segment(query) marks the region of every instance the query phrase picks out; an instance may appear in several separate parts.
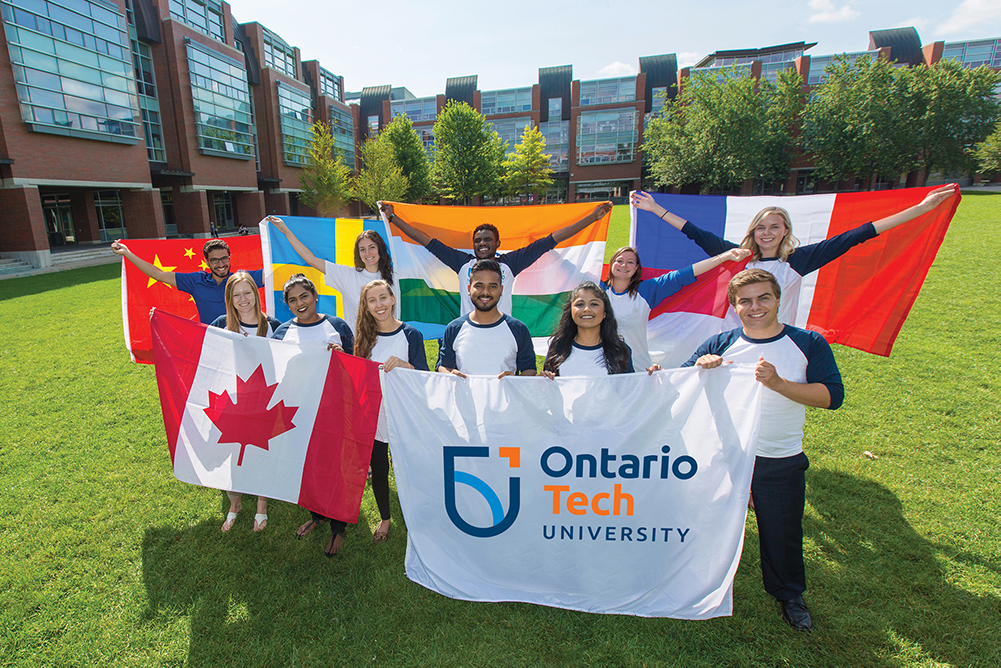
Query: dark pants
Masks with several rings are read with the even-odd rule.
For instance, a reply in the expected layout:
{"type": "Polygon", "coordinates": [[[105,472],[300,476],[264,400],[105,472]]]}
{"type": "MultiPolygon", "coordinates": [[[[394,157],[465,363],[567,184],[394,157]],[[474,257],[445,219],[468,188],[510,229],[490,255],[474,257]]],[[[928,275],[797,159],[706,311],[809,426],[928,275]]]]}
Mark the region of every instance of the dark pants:
{"type": "Polygon", "coordinates": [[[809,466],[809,460],[803,452],[788,458],[772,458],[756,457],[751,489],[758,529],[762,577],[765,590],[779,601],[787,601],[798,597],[806,590],[805,571],[802,546],[803,540],[802,520],[805,503],[805,472],[809,466]]]}
{"type": "MultiPolygon", "coordinates": [[[[374,440],[370,464],[372,470],[371,485],[382,520],[390,520],[389,489],[388,475],[389,471],[388,444],[382,441],[374,440]]],[[[345,533],[347,522],[330,518],[332,533],[341,534],[345,533]]],[[[312,518],[318,522],[329,519],[313,511],[312,518]]]]}

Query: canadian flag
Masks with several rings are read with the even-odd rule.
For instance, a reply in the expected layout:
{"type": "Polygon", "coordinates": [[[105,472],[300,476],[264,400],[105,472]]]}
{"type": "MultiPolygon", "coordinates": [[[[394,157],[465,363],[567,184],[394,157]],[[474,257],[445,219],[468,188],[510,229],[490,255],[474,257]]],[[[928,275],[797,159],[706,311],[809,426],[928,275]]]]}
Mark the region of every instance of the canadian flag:
{"type": "Polygon", "coordinates": [[[356,522],[366,480],[381,400],[378,364],[309,344],[301,345],[235,333],[155,310],[151,319],[154,361],[167,438],[175,476],[183,482],[292,502],[323,515],[348,522],[356,522]]]}

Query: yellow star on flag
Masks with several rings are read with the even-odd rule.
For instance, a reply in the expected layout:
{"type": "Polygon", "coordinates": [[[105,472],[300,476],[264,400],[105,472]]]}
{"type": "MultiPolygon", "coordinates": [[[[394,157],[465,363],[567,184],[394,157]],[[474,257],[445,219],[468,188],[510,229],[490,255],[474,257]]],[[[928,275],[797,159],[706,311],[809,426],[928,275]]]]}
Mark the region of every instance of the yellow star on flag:
{"type": "MultiPolygon", "coordinates": [[[[176,269],[176,266],[166,267],[162,265],[159,259],[158,255],[155,255],[153,265],[158,269],[165,271],[170,272],[176,269]]],[[[147,285],[147,288],[151,287],[153,284],[159,282],[155,279],[149,277],[147,285]]]]}
{"type": "Polygon", "coordinates": [[[202,269],[207,271],[209,268],[205,261],[204,260],[200,262],[200,266],[202,269]]]}
{"type": "Polygon", "coordinates": [[[193,257],[195,253],[194,252],[193,248],[188,248],[183,251],[185,252],[184,253],[185,257],[189,259],[193,257]]]}

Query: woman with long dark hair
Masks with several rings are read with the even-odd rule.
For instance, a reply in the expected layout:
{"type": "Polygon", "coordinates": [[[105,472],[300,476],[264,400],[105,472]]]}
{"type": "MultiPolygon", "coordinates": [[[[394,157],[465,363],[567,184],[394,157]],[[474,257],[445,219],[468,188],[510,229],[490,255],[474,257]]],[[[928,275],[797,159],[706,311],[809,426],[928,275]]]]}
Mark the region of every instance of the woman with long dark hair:
{"type": "MultiPolygon", "coordinates": [[[[429,370],[422,335],[413,327],[397,319],[394,315],[396,299],[390,284],[380,279],[369,283],[361,290],[354,351],[355,356],[382,363],[385,373],[397,368],[429,370]]],[[[380,409],[378,425],[370,461],[372,490],[382,519],[373,536],[373,543],[381,543],[388,539],[390,528],[388,434],[384,404],[380,409]]]]}
{"type": "MultiPolygon", "coordinates": [[[[245,336],[255,336],[270,337],[281,324],[276,320],[262,312],[257,284],[247,271],[237,271],[228,278],[225,290],[226,314],[212,322],[211,326],[241,333],[245,336]]],[[[231,505],[221,531],[228,532],[234,524],[242,506],[242,495],[237,492],[226,491],[231,505]]],[[[253,531],[260,532],[267,526],[267,498],[259,496],[257,502],[257,512],[254,520],[253,531]]]]}
{"type": "Polygon", "coordinates": [[[564,304],[560,320],[550,339],[550,346],[544,364],[543,375],[551,379],[557,376],[598,376],[633,372],[632,350],[619,336],[617,322],[609,298],[599,286],[591,281],[585,281],[573,290],[564,304]]]}
{"type": "Polygon", "coordinates": [[[636,368],[650,369],[654,367],[649,350],[647,332],[650,310],[659,303],[685,286],[695,282],[696,277],[727,261],[740,261],[749,256],[751,252],[743,249],[731,249],[678,271],[674,271],[642,281],[642,268],[638,252],[634,247],[625,246],[615,251],[609,262],[608,276],[601,282],[600,287],[607,294],[618,320],[621,335],[633,352],[633,361],[636,368]]]}
{"type": "Polygon", "coordinates": [[[855,246],[935,209],[959,191],[958,184],[948,184],[930,191],[920,203],[884,218],[871,222],[817,243],[801,246],[793,233],[792,223],[789,213],[782,207],[773,206],[762,209],[752,219],[740,244],[736,244],[695,226],[661,206],[647,192],[637,191],[632,194],[631,201],[636,208],[653,213],[686,235],[708,254],[713,255],[735,248],[747,249],[752,257],[746,268],[761,268],[773,274],[778,281],[782,296],[779,308],[779,322],[801,327],[806,323],[796,321],[799,304],[800,284],[803,277],[839,257],[855,246]]]}
{"type": "Polygon", "coordinates": [[[380,279],[393,285],[393,263],[384,239],[375,230],[365,230],[357,236],[354,246],[354,267],[340,265],[328,260],[318,258],[292,233],[280,217],[270,216],[266,219],[277,229],[283,233],[298,254],[312,267],[324,274],[324,284],[342,294],[344,319],[352,330],[356,329],[356,316],[358,312],[360,290],[371,281],[380,279]]]}

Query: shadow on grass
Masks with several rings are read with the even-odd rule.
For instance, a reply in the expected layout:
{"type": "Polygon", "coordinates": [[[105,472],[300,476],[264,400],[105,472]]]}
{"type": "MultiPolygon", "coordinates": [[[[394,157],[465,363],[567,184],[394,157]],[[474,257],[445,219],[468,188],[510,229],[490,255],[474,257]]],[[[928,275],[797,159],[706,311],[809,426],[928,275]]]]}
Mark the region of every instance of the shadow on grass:
{"type": "Polygon", "coordinates": [[[120,277],[121,273],[120,263],[116,263],[69,270],[18,278],[0,280],[0,301],[33,295],[88,283],[104,281],[120,277]]]}
{"type": "Polygon", "coordinates": [[[808,500],[817,513],[806,516],[803,529],[822,553],[807,556],[808,577],[811,583],[810,601],[821,603],[818,631],[859,658],[858,665],[899,665],[901,657],[921,663],[920,657],[929,657],[936,664],[1001,666],[1001,645],[997,638],[997,621],[1001,612],[1001,598],[981,595],[953,586],[949,562],[975,563],[977,567],[997,570],[977,556],[949,553],[951,548],[919,535],[904,518],[900,501],[890,490],[878,483],[835,472],[819,470],[809,475],[808,500]]]}

